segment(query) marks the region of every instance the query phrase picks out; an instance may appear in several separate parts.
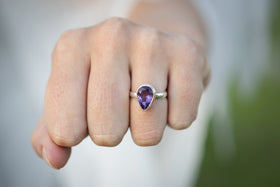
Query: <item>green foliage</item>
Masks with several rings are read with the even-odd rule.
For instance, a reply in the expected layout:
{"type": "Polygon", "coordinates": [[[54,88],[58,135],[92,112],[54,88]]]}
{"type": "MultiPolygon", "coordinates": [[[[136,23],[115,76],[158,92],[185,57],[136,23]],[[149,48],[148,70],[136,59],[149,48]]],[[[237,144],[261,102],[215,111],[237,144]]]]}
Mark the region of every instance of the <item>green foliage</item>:
{"type": "Polygon", "coordinates": [[[252,186],[256,187],[261,186],[280,186],[280,106],[280,85],[278,80],[273,75],[273,78],[267,77],[261,84],[255,98],[249,102],[246,102],[238,92],[236,85],[232,88],[231,94],[231,98],[233,117],[233,127],[235,136],[236,150],[234,158],[226,163],[218,161],[214,151],[212,128],[213,124],[211,123],[206,145],[206,153],[203,162],[199,179],[197,183],[198,187],[212,186],[214,187],[225,186],[229,187],[252,186]]]}

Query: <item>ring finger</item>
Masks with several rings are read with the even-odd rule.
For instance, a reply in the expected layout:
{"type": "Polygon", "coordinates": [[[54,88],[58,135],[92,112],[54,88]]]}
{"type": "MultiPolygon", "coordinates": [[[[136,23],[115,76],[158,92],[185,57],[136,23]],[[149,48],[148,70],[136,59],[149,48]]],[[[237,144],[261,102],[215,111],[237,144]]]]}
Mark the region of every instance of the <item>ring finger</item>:
{"type": "MultiPolygon", "coordinates": [[[[130,105],[130,126],[132,137],[134,141],[137,145],[144,146],[149,146],[158,144],[162,138],[163,132],[167,122],[167,98],[155,99],[147,110],[143,110],[140,104],[137,98],[131,98],[130,105]]],[[[148,84],[154,87],[157,92],[164,92],[167,87],[167,67],[165,62],[160,54],[156,55],[151,53],[150,47],[143,47],[142,52],[136,54],[132,60],[131,73],[132,71],[131,82],[131,90],[136,93],[139,86],[144,84],[148,84]]]]}

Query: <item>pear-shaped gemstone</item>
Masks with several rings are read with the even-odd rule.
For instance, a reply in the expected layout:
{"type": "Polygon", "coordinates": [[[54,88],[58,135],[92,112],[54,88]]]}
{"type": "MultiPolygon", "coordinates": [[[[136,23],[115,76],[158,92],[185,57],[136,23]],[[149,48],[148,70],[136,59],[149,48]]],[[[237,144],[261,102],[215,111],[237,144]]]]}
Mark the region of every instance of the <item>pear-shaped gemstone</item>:
{"type": "Polygon", "coordinates": [[[148,86],[142,86],[138,89],[137,93],[138,101],[142,109],[144,110],[148,109],[151,104],[153,100],[153,90],[148,86]]]}

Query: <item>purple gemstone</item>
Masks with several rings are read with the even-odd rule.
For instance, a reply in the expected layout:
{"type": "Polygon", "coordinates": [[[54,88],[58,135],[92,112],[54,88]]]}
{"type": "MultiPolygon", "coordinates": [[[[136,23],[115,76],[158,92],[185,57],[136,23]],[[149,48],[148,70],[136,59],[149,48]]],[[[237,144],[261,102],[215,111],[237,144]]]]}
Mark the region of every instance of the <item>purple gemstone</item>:
{"type": "Polygon", "coordinates": [[[142,109],[145,110],[149,107],[153,99],[153,90],[148,86],[141,86],[138,90],[137,94],[138,100],[139,103],[142,109]]]}

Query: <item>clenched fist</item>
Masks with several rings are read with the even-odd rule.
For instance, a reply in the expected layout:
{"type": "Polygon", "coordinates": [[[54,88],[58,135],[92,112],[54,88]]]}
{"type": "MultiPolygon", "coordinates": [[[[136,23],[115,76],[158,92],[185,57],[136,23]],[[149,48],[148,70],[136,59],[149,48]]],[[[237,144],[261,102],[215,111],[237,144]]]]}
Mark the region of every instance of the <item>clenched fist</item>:
{"type": "Polygon", "coordinates": [[[70,155],[70,147],[79,144],[88,134],[95,144],[103,146],[115,146],[119,144],[129,127],[130,128],[133,140],[137,145],[149,146],[158,144],[162,137],[166,124],[175,129],[185,129],[196,119],[200,98],[208,78],[209,70],[203,51],[196,42],[187,36],[165,32],[151,27],[143,26],[121,18],[111,18],[97,25],[88,28],[66,31],[59,40],[52,54],[52,68],[46,91],[44,112],[40,121],[32,136],[32,143],[38,155],[44,158],[53,168],[59,168],[65,165],[70,155]],[[145,111],[140,107],[137,99],[129,96],[130,91],[136,91],[141,84],[150,84],[159,92],[168,92],[167,98],[155,99],[151,107],[145,111]]]}

